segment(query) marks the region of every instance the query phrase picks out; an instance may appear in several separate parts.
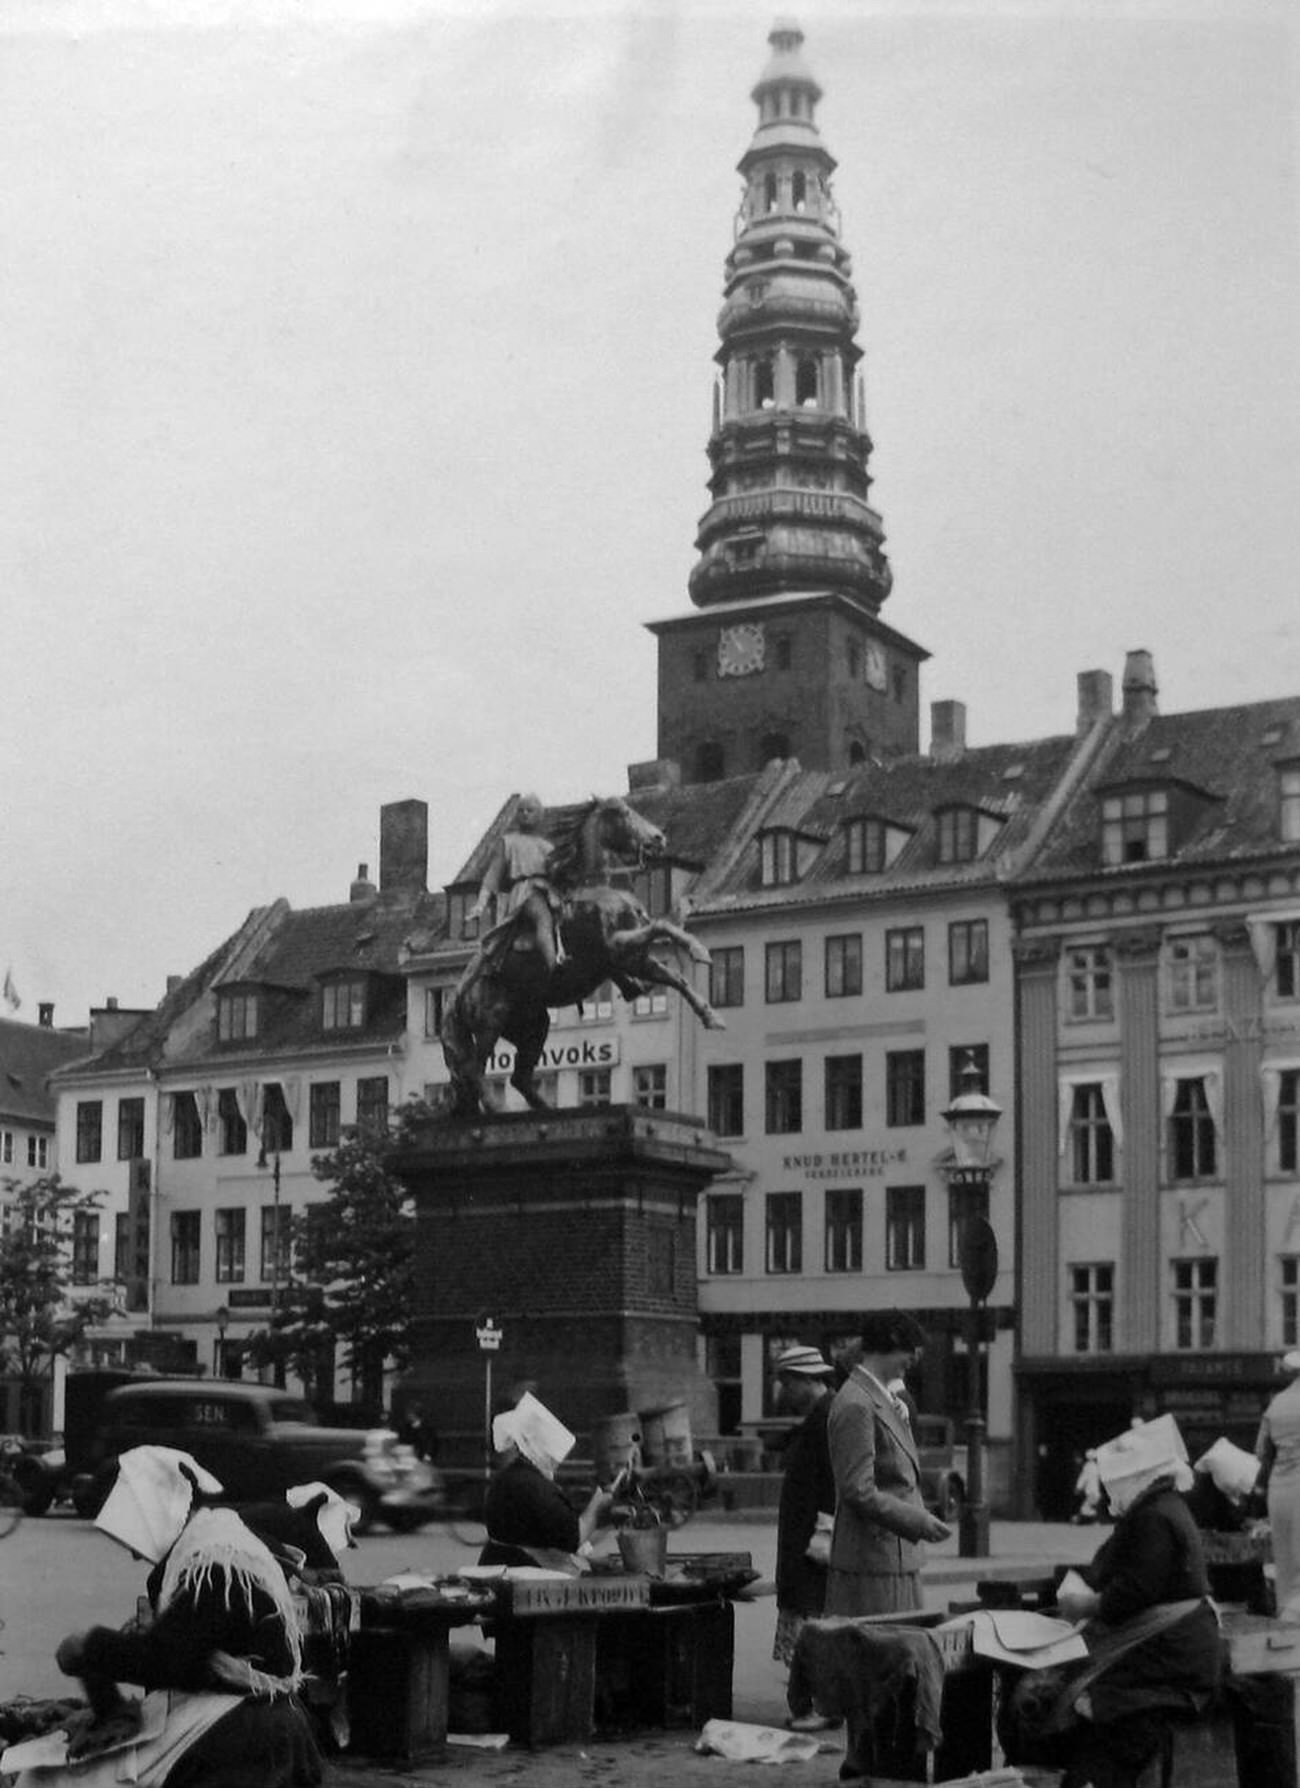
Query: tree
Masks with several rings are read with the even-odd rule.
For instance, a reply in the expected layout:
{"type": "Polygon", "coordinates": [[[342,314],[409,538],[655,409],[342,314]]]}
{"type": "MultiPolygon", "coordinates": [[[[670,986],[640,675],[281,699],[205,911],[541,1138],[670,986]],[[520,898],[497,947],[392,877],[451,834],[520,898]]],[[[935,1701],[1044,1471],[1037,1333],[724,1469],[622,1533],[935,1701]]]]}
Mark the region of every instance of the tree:
{"type": "Polygon", "coordinates": [[[254,1365],[285,1364],[302,1380],[310,1396],[319,1394],[323,1358],[341,1343],[342,1361],[359,1379],[363,1402],[382,1407],[385,1367],[406,1365],[413,1292],[414,1209],[408,1190],[389,1168],[402,1126],[395,1131],[349,1131],[335,1152],[313,1159],[313,1173],[331,1186],[328,1194],[293,1223],[294,1271],[270,1326],[250,1338],[249,1355],[254,1365]]]}
{"type": "Polygon", "coordinates": [[[107,1296],[72,1297],[70,1235],[74,1214],[98,1209],[100,1195],[64,1185],[56,1173],[25,1182],[9,1178],[0,1183],[3,1190],[3,1224],[0,1228],[0,1368],[18,1378],[21,1418],[25,1428],[34,1427],[40,1408],[39,1378],[50,1371],[55,1356],[69,1354],[82,1340],[88,1328],[104,1321],[113,1306],[107,1296]]]}

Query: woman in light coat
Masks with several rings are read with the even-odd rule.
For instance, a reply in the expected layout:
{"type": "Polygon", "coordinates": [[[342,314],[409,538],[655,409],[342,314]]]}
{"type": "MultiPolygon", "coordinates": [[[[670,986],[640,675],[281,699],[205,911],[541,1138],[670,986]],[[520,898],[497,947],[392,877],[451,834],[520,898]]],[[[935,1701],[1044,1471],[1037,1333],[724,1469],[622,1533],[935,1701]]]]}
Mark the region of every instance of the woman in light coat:
{"type": "Polygon", "coordinates": [[[1260,1480],[1266,1487],[1275,1574],[1277,1614],[1300,1614],[1300,1349],[1286,1354],[1281,1365],[1291,1376],[1291,1382],[1271,1399],[1264,1412],[1254,1450],[1261,1463],[1260,1480]]]}

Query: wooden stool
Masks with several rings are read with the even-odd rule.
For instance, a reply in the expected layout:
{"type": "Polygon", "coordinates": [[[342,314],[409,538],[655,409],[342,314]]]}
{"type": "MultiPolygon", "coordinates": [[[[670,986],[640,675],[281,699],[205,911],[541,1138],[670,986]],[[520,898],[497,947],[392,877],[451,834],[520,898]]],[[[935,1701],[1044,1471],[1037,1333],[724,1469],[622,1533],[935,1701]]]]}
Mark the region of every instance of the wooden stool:
{"type": "Polygon", "coordinates": [[[409,1764],[440,1756],[445,1749],[449,1695],[449,1642],[445,1624],[426,1630],[364,1628],[353,1634],[348,1679],[348,1705],[352,1728],[352,1747],[358,1755],[409,1764]]]}
{"type": "Polygon", "coordinates": [[[1160,1759],[1143,1773],[1142,1788],[1147,1788],[1148,1781],[1160,1788],[1239,1788],[1235,1731],[1230,1709],[1217,1702],[1199,1719],[1178,1720],[1170,1723],[1160,1759]]]}

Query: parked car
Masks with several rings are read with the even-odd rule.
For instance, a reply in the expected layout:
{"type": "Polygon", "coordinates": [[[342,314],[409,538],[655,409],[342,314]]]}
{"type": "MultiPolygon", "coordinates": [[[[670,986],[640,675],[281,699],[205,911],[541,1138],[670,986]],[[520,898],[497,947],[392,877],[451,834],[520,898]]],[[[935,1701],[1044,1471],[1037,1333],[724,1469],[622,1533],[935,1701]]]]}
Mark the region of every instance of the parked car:
{"type": "Polygon", "coordinates": [[[946,1416],[917,1414],[912,1423],[921,1465],[921,1489],[927,1508],[940,1519],[952,1524],[959,1519],[965,1500],[966,1449],[956,1444],[954,1423],[946,1416]]]}
{"type": "Polygon", "coordinates": [[[307,1403],[273,1386],[241,1381],[157,1378],[118,1387],[105,1397],[90,1451],[89,1468],[73,1481],[73,1500],[79,1514],[96,1514],[113,1483],[119,1455],[139,1445],[162,1444],[188,1452],[223,1484],[223,1499],[236,1503],[278,1499],[292,1485],[318,1480],[327,1483],[361,1510],[356,1532],[365,1532],[380,1519],[399,1532],[412,1531],[445,1509],[445,1487],[439,1472],[399,1443],[391,1429],[363,1430],[321,1426],[307,1403]]]}

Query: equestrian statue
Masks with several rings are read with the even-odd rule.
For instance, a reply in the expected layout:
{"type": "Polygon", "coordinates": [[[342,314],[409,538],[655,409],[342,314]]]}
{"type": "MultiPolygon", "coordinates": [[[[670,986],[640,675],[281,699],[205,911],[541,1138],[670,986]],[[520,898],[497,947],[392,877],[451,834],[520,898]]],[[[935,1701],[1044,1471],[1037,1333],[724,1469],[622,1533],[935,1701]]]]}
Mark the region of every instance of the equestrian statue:
{"type": "Polygon", "coordinates": [[[515,1065],[509,1081],[533,1109],[549,1109],[536,1083],[536,1068],[547,1040],[551,1010],[584,1002],[608,979],[631,1001],[655,986],[675,987],[707,1028],[724,1028],[722,1020],[682,973],[650,952],[657,943],[685,951],[694,964],[708,964],[710,952],[681,926],[651,915],[629,890],[611,885],[611,868],[663,854],[665,836],[619,796],[593,797],[560,823],[552,839],[542,835],[543,805],[535,794],[518,800],[511,825],[498,842],[466,922],[495,916],[450,1000],[443,1024],[443,1051],[450,1075],[450,1113],[468,1117],[487,1109],[484,1068],[501,1039],[515,1046],[515,1065]]]}

